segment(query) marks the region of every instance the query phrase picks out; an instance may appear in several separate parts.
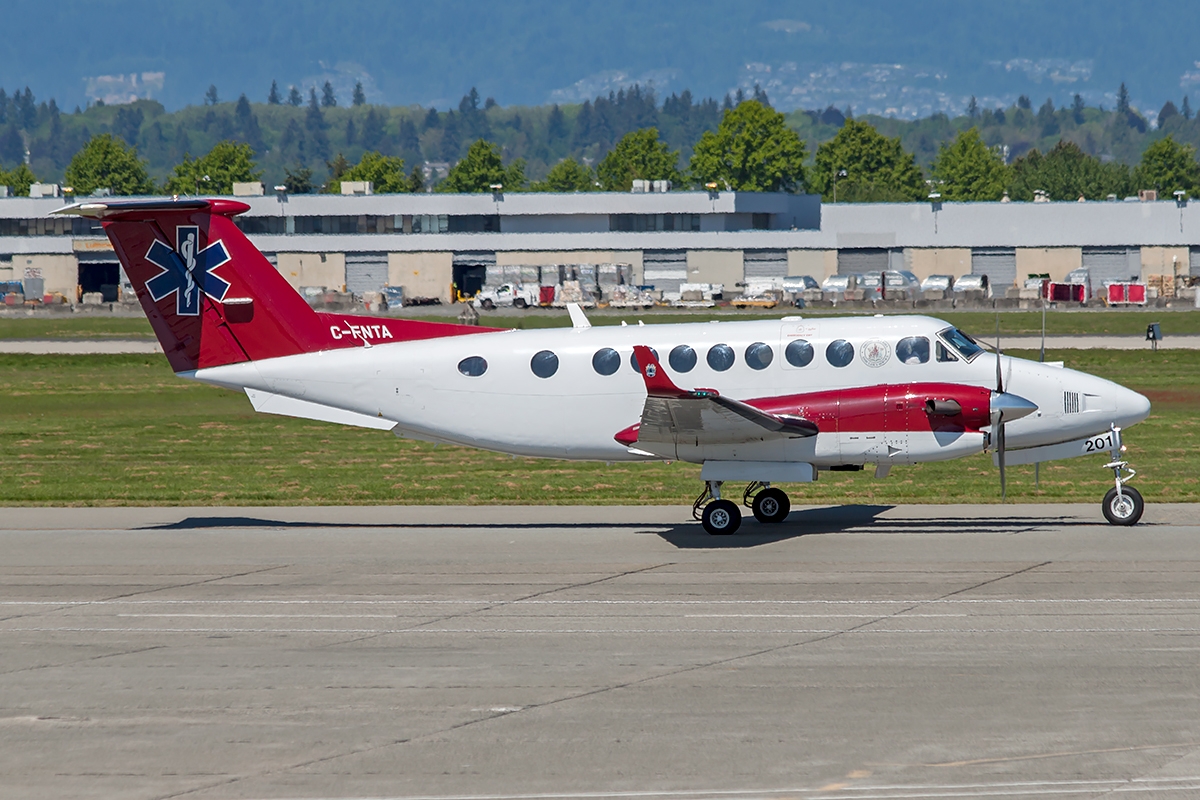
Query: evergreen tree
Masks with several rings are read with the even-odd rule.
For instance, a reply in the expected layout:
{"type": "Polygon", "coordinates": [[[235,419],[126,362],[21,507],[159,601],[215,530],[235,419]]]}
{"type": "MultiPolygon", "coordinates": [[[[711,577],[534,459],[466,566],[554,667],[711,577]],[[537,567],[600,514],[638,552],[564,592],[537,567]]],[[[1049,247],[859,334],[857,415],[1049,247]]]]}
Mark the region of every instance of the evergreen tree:
{"type": "Polygon", "coordinates": [[[799,192],[805,181],[804,160],[806,156],[806,145],[796,132],[786,125],[784,115],[754,100],[749,100],[725,113],[716,133],[706,131],[696,145],[690,164],[690,171],[694,180],[702,184],[713,182],[740,191],[770,192],[777,191],[799,192]]]}
{"type": "Polygon", "coordinates": [[[1076,93],[1073,98],[1072,109],[1072,119],[1076,125],[1082,125],[1085,120],[1084,113],[1085,105],[1083,99],[1080,94],[1076,93]]]}
{"type": "Polygon", "coordinates": [[[979,117],[979,109],[976,97],[972,95],[967,107],[967,115],[969,119],[974,120],[979,117]]]}
{"type": "Polygon", "coordinates": [[[754,87],[753,96],[753,100],[763,106],[769,108],[771,107],[767,94],[757,82],[754,87]]]}
{"type": "Polygon", "coordinates": [[[683,177],[678,167],[679,151],[673,151],[660,139],[657,128],[645,128],[627,133],[605,157],[597,167],[597,175],[603,191],[630,191],[633,180],[668,180],[677,186],[683,185],[683,177]]]}
{"type": "Polygon", "coordinates": [[[519,191],[525,186],[524,162],[518,159],[507,167],[503,167],[499,148],[496,144],[479,139],[471,145],[463,159],[452,167],[447,177],[436,189],[441,192],[462,193],[475,193],[491,191],[491,185],[499,184],[503,186],[504,191],[519,191]]]}
{"type": "Polygon", "coordinates": [[[336,97],[331,82],[327,80],[324,84],[322,90],[321,107],[327,108],[336,107],[337,103],[336,97]]]}
{"type": "Polygon", "coordinates": [[[458,157],[462,147],[462,143],[457,115],[451,111],[442,116],[442,126],[441,153],[442,159],[448,162],[454,162],[458,157]]]}
{"type": "Polygon", "coordinates": [[[345,141],[347,146],[352,146],[356,143],[357,137],[357,126],[356,126],[353,118],[348,118],[344,134],[345,141]]]}
{"type": "Polygon", "coordinates": [[[1192,117],[1192,112],[1189,101],[1188,96],[1185,95],[1183,98],[1180,112],[1185,120],[1190,120],[1192,117]]]}
{"type": "Polygon", "coordinates": [[[1030,98],[1026,95],[1023,94],[1019,96],[1016,104],[1018,109],[1031,110],[1032,107],[1030,98]]]}
{"type": "Polygon", "coordinates": [[[378,149],[384,136],[384,127],[382,115],[373,107],[368,110],[358,139],[365,148],[372,149],[378,149]]]}
{"type": "Polygon", "coordinates": [[[995,201],[1001,198],[1009,182],[1009,170],[995,149],[987,147],[981,137],[978,129],[974,127],[962,133],[951,143],[942,145],[931,169],[934,178],[942,182],[940,192],[947,201],[995,201]]]}
{"type": "Polygon", "coordinates": [[[14,99],[17,100],[17,115],[24,130],[28,131],[36,127],[37,119],[37,109],[32,91],[27,86],[19,96],[14,95],[14,99]]]}
{"type": "Polygon", "coordinates": [[[898,138],[885,137],[869,124],[862,121],[848,120],[834,138],[818,147],[814,167],[810,175],[810,186],[828,200],[832,200],[836,181],[837,200],[848,202],[890,202],[920,200],[928,195],[921,171],[912,154],[904,151],[898,138]]]}
{"type": "Polygon", "coordinates": [[[411,193],[418,193],[424,191],[425,187],[424,180],[424,174],[419,166],[414,166],[408,178],[406,190],[411,193]]]}
{"type": "Polygon", "coordinates": [[[166,192],[176,194],[232,194],[233,182],[251,182],[261,180],[262,172],[256,169],[253,152],[248,144],[226,140],[218,143],[205,156],[195,159],[186,158],[174,168],[173,176],[169,177],[164,187],[166,192]]]}
{"type": "Polygon", "coordinates": [[[1159,111],[1157,119],[1157,125],[1160,130],[1163,128],[1165,123],[1173,117],[1177,117],[1179,114],[1178,110],[1172,101],[1168,100],[1159,111]]]}
{"type": "Polygon", "coordinates": [[[270,89],[267,100],[268,104],[273,105],[281,105],[281,98],[278,87],[277,81],[273,80],[270,89]]]}
{"type": "Polygon", "coordinates": [[[299,107],[303,102],[301,94],[297,87],[293,85],[289,88],[288,104],[293,107],[299,107]]]}
{"type": "Polygon", "coordinates": [[[144,121],[144,114],[140,107],[134,106],[123,106],[117,110],[112,127],[113,133],[121,138],[131,146],[136,146],[141,127],[144,121]]]}
{"type": "Polygon", "coordinates": [[[218,104],[219,100],[217,88],[214,84],[210,84],[210,86],[206,92],[205,97],[205,105],[214,106],[218,104]]]}
{"type": "Polygon", "coordinates": [[[293,167],[285,167],[285,175],[284,184],[288,193],[293,194],[307,194],[312,193],[314,186],[312,182],[312,170],[298,163],[293,167]]]}
{"type": "Polygon", "coordinates": [[[247,143],[253,151],[265,150],[262,133],[256,116],[246,95],[242,94],[236,104],[234,112],[234,125],[237,138],[247,143]]]}
{"type": "Polygon", "coordinates": [[[1131,112],[1131,108],[1129,100],[1129,94],[1124,82],[1122,82],[1117,93],[1117,99],[1116,110],[1118,114],[1127,115],[1131,112]]]}
{"type": "Polygon", "coordinates": [[[559,106],[556,102],[552,106],[547,119],[547,138],[552,142],[558,142],[564,139],[567,135],[567,131],[565,118],[559,106]]]}
{"type": "Polygon", "coordinates": [[[361,81],[356,81],[353,92],[352,99],[352,106],[357,107],[364,105],[366,102],[365,93],[361,81]]]}
{"type": "Polygon", "coordinates": [[[120,139],[108,133],[95,136],[73,157],[64,174],[64,182],[73,187],[78,196],[88,195],[99,189],[110,189],[115,195],[144,195],[153,193],[154,187],[149,178],[145,163],[138,158],[137,149],[128,146],[120,139]]]}
{"type": "Polygon", "coordinates": [[[1040,107],[1037,117],[1039,125],[1041,129],[1041,136],[1045,137],[1057,135],[1060,131],[1060,126],[1056,117],[1054,104],[1051,98],[1047,98],[1046,102],[1040,107]]]}
{"type": "Polygon", "coordinates": [[[571,144],[571,150],[582,153],[593,141],[593,132],[594,120],[593,107],[590,101],[585,100],[576,117],[571,144]]]}
{"type": "Polygon", "coordinates": [[[9,120],[9,99],[6,91],[0,86],[0,125],[7,123],[9,120]]]}
{"type": "Polygon", "coordinates": [[[410,157],[419,157],[421,152],[420,142],[415,125],[409,117],[406,116],[400,121],[396,146],[400,153],[410,157]]]}

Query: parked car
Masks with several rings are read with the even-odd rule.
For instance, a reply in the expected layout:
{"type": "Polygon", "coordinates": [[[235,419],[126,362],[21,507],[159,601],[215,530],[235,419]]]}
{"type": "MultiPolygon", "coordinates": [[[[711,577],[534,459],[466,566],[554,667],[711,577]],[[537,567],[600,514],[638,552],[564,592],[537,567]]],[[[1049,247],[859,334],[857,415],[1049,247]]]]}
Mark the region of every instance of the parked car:
{"type": "Polygon", "coordinates": [[[952,290],[956,293],[964,293],[968,291],[982,291],[985,297],[991,297],[991,289],[987,275],[980,275],[968,274],[957,278],[954,282],[952,290]]]}
{"type": "Polygon", "coordinates": [[[949,291],[954,284],[954,280],[952,276],[948,275],[931,275],[919,284],[922,291],[949,291]]]}
{"type": "Polygon", "coordinates": [[[540,301],[540,287],[519,284],[505,283],[494,289],[484,289],[472,298],[473,304],[486,310],[492,310],[499,307],[514,307],[521,309],[531,306],[538,306],[540,301]]]}

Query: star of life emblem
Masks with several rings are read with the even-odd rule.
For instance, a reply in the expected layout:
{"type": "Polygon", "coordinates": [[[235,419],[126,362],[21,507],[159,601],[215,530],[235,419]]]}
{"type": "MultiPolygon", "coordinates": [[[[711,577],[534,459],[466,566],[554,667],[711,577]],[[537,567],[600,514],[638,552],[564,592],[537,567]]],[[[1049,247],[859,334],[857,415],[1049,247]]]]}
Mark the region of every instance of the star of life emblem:
{"type": "Polygon", "coordinates": [[[875,368],[880,367],[887,363],[891,356],[891,347],[889,343],[881,340],[870,340],[861,344],[860,351],[860,358],[866,366],[875,368]]]}
{"type": "Polygon", "coordinates": [[[217,241],[198,251],[199,226],[176,226],[176,245],[174,249],[160,240],[155,240],[146,255],[146,260],[163,270],[145,282],[153,301],[160,301],[172,294],[176,294],[176,313],[181,316],[199,316],[202,292],[217,302],[222,302],[232,284],[215,274],[215,270],[229,261],[230,257],[222,241],[217,241]]]}

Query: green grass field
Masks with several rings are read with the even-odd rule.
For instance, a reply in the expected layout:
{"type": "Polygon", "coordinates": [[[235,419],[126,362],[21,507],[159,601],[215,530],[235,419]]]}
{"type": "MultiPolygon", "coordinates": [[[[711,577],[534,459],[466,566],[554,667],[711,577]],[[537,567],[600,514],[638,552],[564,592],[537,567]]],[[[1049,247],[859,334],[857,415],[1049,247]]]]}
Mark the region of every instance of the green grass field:
{"type": "MultiPolygon", "coordinates": [[[[1134,310],[1053,310],[1046,315],[1047,334],[1143,335],[1149,322],[1160,322],[1165,335],[1200,334],[1200,311],[1134,310]]],[[[144,317],[77,316],[65,314],[34,317],[0,317],[0,339],[46,338],[53,339],[96,338],[153,338],[153,332],[144,317]]],[[[717,319],[730,321],[774,318],[797,314],[810,317],[856,315],[871,315],[871,311],[800,310],[789,308],[760,313],[717,310],[696,313],[662,310],[620,312],[614,309],[589,313],[594,325],[619,325],[622,320],[632,323],[641,318],[648,324],[707,321],[717,319]]],[[[990,312],[986,311],[924,312],[985,338],[994,336],[998,315],[1002,336],[1037,335],[1041,330],[1041,312],[1015,311],[990,312]]],[[[525,329],[570,326],[566,312],[559,310],[532,309],[520,314],[483,314],[481,323],[488,326],[525,329]]],[[[416,317],[427,321],[456,322],[454,314],[416,317]]]]}
{"type": "MultiPolygon", "coordinates": [[[[244,395],[175,379],[162,356],[1,356],[0,361],[0,505],[507,504],[670,504],[690,502],[699,490],[698,467],[684,464],[601,464],[528,459],[396,439],[390,434],[254,413],[244,395]]],[[[1128,432],[1129,456],[1139,474],[1134,483],[1150,501],[1200,501],[1200,351],[1123,352],[1109,351],[1052,351],[1047,358],[1124,383],[1149,395],[1155,405],[1151,418],[1128,432]]],[[[888,478],[876,481],[870,473],[822,473],[819,483],[790,487],[794,502],[998,502],[997,472],[987,455],[953,462],[894,468],[888,478]]],[[[1032,466],[1009,469],[1009,499],[1015,502],[1060,501],[1098,502],[1111,477],[1098,456],[1042,465],[1040,488],[1034,489],[1032,466]]]]}

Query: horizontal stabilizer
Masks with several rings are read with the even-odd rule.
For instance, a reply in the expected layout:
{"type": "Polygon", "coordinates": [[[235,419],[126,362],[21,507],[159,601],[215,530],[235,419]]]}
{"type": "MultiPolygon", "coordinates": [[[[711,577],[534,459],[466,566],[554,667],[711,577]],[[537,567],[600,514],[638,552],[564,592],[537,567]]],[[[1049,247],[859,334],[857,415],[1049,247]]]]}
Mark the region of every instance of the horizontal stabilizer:
{"type": "Polygon", "coordinates": [[[392,420],[344,410],[321,404],[296,399],[264,391],[247,388],[245,391],[255,410],[259,412],[339,424],[382,430],[391,430],[398,424],[392,420]]]}

